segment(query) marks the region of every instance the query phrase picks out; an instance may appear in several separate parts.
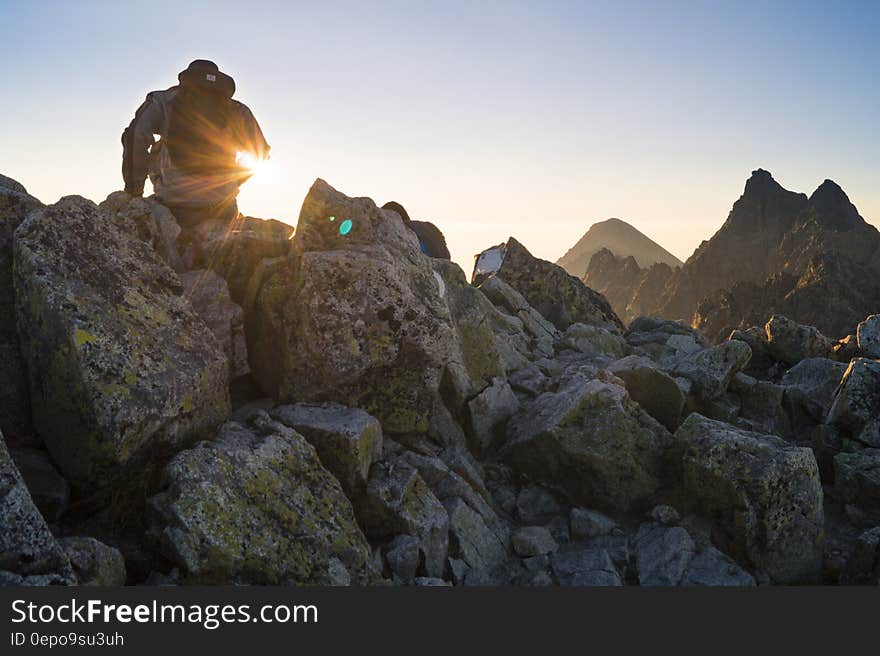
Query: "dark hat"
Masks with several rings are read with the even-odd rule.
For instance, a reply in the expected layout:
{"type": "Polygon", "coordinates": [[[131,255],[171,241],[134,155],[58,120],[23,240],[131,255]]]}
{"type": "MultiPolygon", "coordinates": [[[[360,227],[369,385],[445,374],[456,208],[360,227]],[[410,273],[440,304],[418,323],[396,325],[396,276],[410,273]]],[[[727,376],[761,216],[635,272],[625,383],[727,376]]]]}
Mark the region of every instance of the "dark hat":
{"type": "Polygon", "coordinates": [[[181,86],[193,86],[230,98],[235,94],[235,84],[233,78],[221,72],[216,64],[210,60],[197,59],[190,63],[188,67],[177,76],[181,86]]]}

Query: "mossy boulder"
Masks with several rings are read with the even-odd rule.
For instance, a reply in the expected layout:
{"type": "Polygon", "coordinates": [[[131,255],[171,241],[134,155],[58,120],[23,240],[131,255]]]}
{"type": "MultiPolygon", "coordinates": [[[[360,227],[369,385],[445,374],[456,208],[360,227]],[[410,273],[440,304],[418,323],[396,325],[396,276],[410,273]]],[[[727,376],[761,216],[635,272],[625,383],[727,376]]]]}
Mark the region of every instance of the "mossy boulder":
{"type": "Polygon", "coordinates": [[[280,402],[330,400],[362,409],[379,419],[386,433],[425,432],[446,368],[462,361],[448,305],[441,294],[442,278],[432,269],[431,260],[419,251],[417,239],[395,212],[381,210],[368,198],[348,198],[318,179],[304,201],[292,246],[293,254],[286,265],[275,269],[263,282],[247,330],[261,338],[249,341],[253,374],[264,390],[280,402]]]}
{"type": "Polygon", "coordinates": [[[0,427],[10,445],[37,445],[31,421],[29,395],[26,368],[20,352],[15,319],[15,297],[13,281],[13,233],[30,212],[43,207],[41,202],[28,194],[23,186],[7,177],[0,175],[0,427]]]}
{"type": "Polygon", "coordinates": [[[682,500],[713,521],[713,542],[750,569],[760,571],[774,583],[788,584],[817,581],[821,571],[824,534],[823,493],[815,457],[810,449],[791,445],[779,437],[750,432],[692,413],[674,435],[681,453],[682,500]]]}
{"type": "Polygon", "coordinates": [[[177,242],[181,229],[171,211],[159,202],[155,197],[145,198],[128,194],[123,191],[112,192],[98,207],[113,216],[114,223],[127,232],[136,236],[147,243],[176,271],[183,271],[184,265],[179,253],[177,242]]]}
{"type": "Polygon", "coordinates": [[[74,584],[75,579],[69,560],[51,532],[33,501],[23,480],[15,465],[0,432],[0,584],[31,585],[74,584]]]}
{"type": "Polygon", "coordinates": [[[78,584],[82,586],[121,586],[126,584],[126,571],[124,558],[118,550],[90,537],[68,537],[60,540],[60,544],[69,559],[78,579],[78,584]]]}
{"type": "Polygon", "coordinates": [[[22,351],[28,367],[34,423],[56,464],[75,487],[105,486],[127,475],[146,460],[174,450],[213,430],[230,413],[228,362],[212,334],[185,297],[179,278],[147,243],[119,228],[109,214],[81,197],[67,197],[52,206],[32,212],[14,234],[16,308],[22,351]]]}
{"type": "Polygon", "coordinates": [[[728,340],[720,345],[696,351],[679,358],[667,367],[667,371],[674,377],[684,378],[691,382],[693,395],[700,401],[711,401],[723,395],[727,390],[734,375],[746,367],[751,356],[751,350],[747,343],[737,340],[728,340]]]}
{"type": "Polygon", "coordinates": [[[558,392],[546,392],[524,406],[508,423],[508,441],[501,451],[502,458],[533,480],[561,490],[573,503],[607,511],[624,511],[647,506],[660,488],[666,454],[672,440],[669,432],[631,399],[624,387],[611,381],[589,378],[584,375],[572,377],[558,392]]]}
{"type": "Polygon", "coordinates": [[[368,584],[376,579],[368,543],[357,525],[351,505],[337,480],[322,465],[315,450],[302,435],[259,412],[252,416],[249,424],[226,422],[215,439],[178,454],[164,469],[161,492],[150,499],[150,533],[163,554],[182,569],[185,583],[267,584],[280,585],[343,583],[368,584]]]}
{"type": "Polygon", "coordinates": [[[274,419],[302,434],[315,449],[322,463],[340,482],[349,499],[359,498],[364,494],[371,466],[382,457],[383,434],[379,421],[362,410],[331,403],[313,404],[309,402],[282,406],[272,409],[270,413],[274,419]]]}
{"type": "Polygon", "coordinates": [[[605,298],[585,285],[581,280],[569,274],[560,266],[533,256],[521,243],[511,237],[507,242],[503,262],[495,275],[501,278],[519,292],[533,307],[563,332],[574,323],[603,326],[621,332],[624,326],[605,298]]]}

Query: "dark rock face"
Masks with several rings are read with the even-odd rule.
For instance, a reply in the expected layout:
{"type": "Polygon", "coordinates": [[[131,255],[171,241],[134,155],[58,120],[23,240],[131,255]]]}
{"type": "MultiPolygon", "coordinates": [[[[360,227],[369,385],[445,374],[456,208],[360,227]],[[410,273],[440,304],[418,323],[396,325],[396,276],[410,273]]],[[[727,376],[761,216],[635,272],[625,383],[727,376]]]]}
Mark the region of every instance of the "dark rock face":
{"type": "Polygon", "coordinates": [[[622,329],[623,325],[606,299],[558,266],[532,256],[527,249],[513,238],[509,238],[503,261],[496,274],[521,294],[527,302],[560,330],[564,330],[574,323],[580,323],[622,329]]]}
{"type": "Polygon", "coordinates": [[[639,306],[637,312],[692,322],[714,340],[724,339],[734,329],[762,323],[769,316],[778,312],[800,323],[811,325],[832,338],[842,337],[880,305],[880,233],[864,221],[839,186],[827,180],[809,197],[783,189],[767,171],[758,169],[747,182],[742,196],[734,205],[725,224],[710,240],[703,243],[679,270],[672,275],[659,296],[654,289],[633,295],[633,304],[639,306]]]}
{"type": "Polygon", "coordinates": [[[586,285],[606,297],[614,310],[627,324],[635,318],[649,313],[655,301],[662,293],[667,283],[673,274],[674,269],[664,262],[655,263],[646,268],[640,268],[632,256],[622,258],[617,256],[608,249],[603,248],[595,253],[590,260],[583,280],[586,285]]]}
{"type": "Polygon", "coordinates": [[[628,223],[619,219],[613,218],[593,224],[580,240],[563,256],[556,263],[569,273],[579,278],[583,277],[593,255],[605,248],[622,259],[632,258],[638,267],[646,269],[656,264],[662,264],[671,269],[681,266],[681,261],[628,223]]]}
{"type": "Polygon", "coordinates": [[[16,229],[30,212],[43,207],[42,203],[28,194],[23,186],[10,178],[0,175],[0,428],[11,445],[33,445],[39,443],[33,432],[30,414],[30,404],[26,370],[19,346],[16,326],[15,299],[13,280],[13,235],[16,229]]]}

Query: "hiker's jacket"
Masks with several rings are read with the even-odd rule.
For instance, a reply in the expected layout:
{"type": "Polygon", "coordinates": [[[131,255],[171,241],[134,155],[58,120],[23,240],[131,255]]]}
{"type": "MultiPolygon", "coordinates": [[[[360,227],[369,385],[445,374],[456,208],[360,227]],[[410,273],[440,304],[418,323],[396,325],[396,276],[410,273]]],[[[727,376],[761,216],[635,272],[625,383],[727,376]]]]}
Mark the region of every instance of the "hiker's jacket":
{"type": "Polygon", "coordinates": [[[167,143],[174,100],[180,88],[176,86],[163,91],[150,92],[122,136],[123,150],[123,176],[127,192],[141,195],[148,174],[153,185],[155,194],[164,204],[174,207],[201,207],[218,205],[235,199],[241,184],[249,178],[251,172],[236,164],[236,152],[249,153],[259,158],[267,157],[270,149],[254,116],[244,104],[231,99],[230,119],[222,130],[206,129],[202,137],[215,141],[221,154],[208,165],[192,166],[188,163],[173,161],[167,143]]]}

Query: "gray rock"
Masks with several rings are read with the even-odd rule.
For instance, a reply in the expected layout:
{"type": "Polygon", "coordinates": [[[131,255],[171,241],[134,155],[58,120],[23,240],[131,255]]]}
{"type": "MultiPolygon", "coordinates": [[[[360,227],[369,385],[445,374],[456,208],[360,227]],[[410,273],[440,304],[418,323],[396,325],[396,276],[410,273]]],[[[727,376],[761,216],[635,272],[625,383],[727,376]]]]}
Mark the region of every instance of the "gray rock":
{"type": "Polygon", "coordinates": [[[583,549],[558,552],[552,555],[551,560],[553,572],[560,586],[575,587],[614,587],[623,585],[620,575],[607,552],[602,549],[583,549]]]}
{"type": "Polygon", "coordinates": [[[667,525],[676,525],[680,520],[680,515],[676,509],[668,505],[662,504],[656,506],[650,511],[649,515],[651,519],[660,524],[667,525]]]}
{"type": "Polygon", "coordinates": [[[586,286],[583,282],[555,264],[536,258],[521,244],[512,237],[507,242],[502,263],[494,277],[499,277],[519,292],[531,306],[560,330],[564,330],[574,323],[602,326],[614,330],[622,330],[622,324],[604,297],[586,286]]]}
{"type": "Polygon", "coordinates": [[[530,485],[521,490],[516,499],[516,505],[517,515],[520,521],[525,524],[535,524],[547,522],[561,512],[560,506],[553,495],[543,487],[535,485],[530,485]]]}
{"type": "Polygon", "coordinates": [[[414,580],[414,585],[422,587],[448,587],[452,585],[443,579],[438,577],[419,577],[414,580]]]}
{"type": "Polygon", "coordinates": [[[70,486],[54,467],[46,452],[40,450],[27,448],[10,449],[10,453],[29,490],[31,497],[45,519],[51,522],[57,521],[67,510],[70,500],[70,486]]]}
{"type": "Polygon", "coordinates": [[[863,357],[874,359],[880,359],[880,314],[875,314],[869,316],[857,326],[857,340],[860,353],[863,357]]]}
{"type": "Polygon", "coordinates": [[[751,587],[756,585],[755,578],[727,556],[714,547],[709,545],[692,558],[680,582],[681,586],[736,587],[751,587]]]}
{"type": "Polygon", "coordinates": [[[290,240],[294,230],[292,226],[276,220],[266,220],[240,215],[231,222],[224,220],[212,220],[199,223],[192,231],[191,239],[195,247],[190,268],[207,268],[213,270],[227,281],[231,297],[234,302],[244,306],[251,278],[261,261],[286,256],[290,248],[290,240]]]}
{"type": "Polygon", "coordinates": [[[18,227],[14,241],[17,312],[23,353],[29,369],[34,422],[58,468],[74,486],[91,487],[105,486],[139,469],[145,461],[182,446],[214,429],[230,412],[227,360],[216,340],[183,295],[180,280],[150,246],[116,226],[109,215],[81,197],[67,197],[52,206],[34,212],[18,227]]]}
{"type": "Polygon", "coordinates": [[[371,466],[382,457],[383,434],[378,420],[363,411],[332,403],[316,404],[301,403],[276,407],[269,414],[276,420],[300,433],[315,448],[322,463],[340,482],[347,496],[352,499],[362,496],[365,490],[371,466]]]}
{"type": "Polygon", "coordinates": [[[450,519],[445,508],[431,491],[416,469],[410,466],[395,466],[389,463],[377,463],[372,466],[368,482],[366,500],[358,513],[368,535],[375,540],[387,539],[399,534],[411,535],[418,539],[424,563],[425,573],[430,576],[442,576],[449,549],[449,537],[450,519]]]}
{"type": "Polygon", "coordinates": [[[636,564],[641,586],[737,586],[755,586],[755,579],[731,559],[710,544],[701,549],[684,528],[663,526],[659,524],[642,524],[635,538],[636,564]]]}
{"type": "Polygon", "coordinates": [[[18,471],[5,445],[2,434],[0,432],[0,571],[11,585],[25,585],[73,584],[75,580],[69,560],[53,536],[32,500],[24,481],[18,471]]]}
{"type": "Polygon", "coordinates": [[[184,270],[184,264],[178,252],[177,243],[181,230],[170,210],[153,197],[145,198],[132,196],[122,191],[112,192],[98,207],[112,215],[115,223],[151,246],[162,259],[175,271],[180,272],[184,270]]]}
{"type": "Polygon", "coordinates": [[[60,540],[60,544],[69,559],[77,577],[79,586],[124,586],[126,581],[126,571],[124,558],[118,550],[90,537],[68,537],[60,540]]]}
{"type": "Polygon", "coordinates": [[[843,583],[847,584],[880,585],[880,526],[862,532],[853,546],[852,552],[846,564],[843,583]]]}
{"type": "Polygon", "coordinates": [[[636,563],[640,584],[644,586],[678,586],[697,550],[696,545],[687,531],[680,527],[669,527],[651,523],[641,525],[634,541],[636,563]]]}
{"type": "Polygon", "coordinates": [[[11,179],[3,176],[7,182],[0,185],[0,425],[9,446],[36,446],[40,443],[32,427],[27,370],[20,350],[16,324],[15,297],[13,278],[13,235],[16,229],[30,212],[43,207],[41,202],[27,193],[22,185],[11,179]]]}
{"type": "MultiPolygon", "coordinates": [[[[454,324],[441,289],[444,280],[432,269],[431,259],[421,254],[415,234],[402,223],[394,212],[380,210],[369,198],[348,198],[318,179],[306,197],[291,245],[293,255],[280,268],[274,269],[262,283],[248,321],[248,344],[254,378],[278,401],[333,401],[365,410],[380,420],[384,433],[409,434],[426,432],[444,374],[451,374],[456,367],[462,377],[466,375],[454,324]],[[343,220],[351,220],[352,229],[344,235],[337,229],[343,220]]],[[[456,390],[458,397],[469,390],[456,390]]]]}
{"type": "Polygon", "coordinates": [[[416,577],[421,561],[421,551],[418,539],[409,535],[401,535],[395,537],[388,546],[385,555],[386,560],[393,574],[405,582],[410,582],[416,577]]]}
{"type": "Polygon", "coordinates": [[[811,449],[793,446],[778,437],[748,432],[694,413],[687,418],[674,436],[682,451],[682,494],[714,521],[713,541],[738,560],[751,563],[777,583],[811,582],[818,580],[822,559],[821,547],[824,529],[823,496],[816,462],[811,449]]]}
{"type": "Polygon", "coordinates": [[[791,435],[791,427],[789,419],[783,407],[785,390],[783,386],[767,381],[756,379],[739,371],[733,378],[730,385],[730,392],[738,398],[739,415],[736,424],[748,430],[783,436],[791,435]]]}
{"type": "Polygon", "coordinates": [[[192,304],[195,311],[213,333],[229,362],[230,379],[245,375],[250,371],[247,352],[247,344],[244,325],[244,312],[240,306],[232,302],[226,281],[211,270],[196,270],[180,274],[180,278],[185,290],[185,294],[192,304]]]}
{"type": "Polygon", "coordinates": [[[188,583],[265,584],[336,584],[340,581],[339,562],[343,563],[353,583],[372,583],[379,575],[373,568],[370,549],[355,519],[353,511],[337,480],[323,468],[314,449],[302,436],[261,413],[254,416],[249,426],[229,421],[215,439],[178,454],[163,471],[162,491],[150,499],[150,533],[165,557],[180,567],[188,583]]]}
{"type": "Polygon", "coordinates": [[[834,496],[843,503],[857,507],[862,513],[859,523],[872,524],[880,523],[880,449],[864,449],[853,453],[839,453],[834,458],[834,496]]]}
{"type": "Polygon", "coordinates": [[[570,524],[572,537],[575,539],[586,539],[609,534],[613,531],[618,528],[618,524],[612,519],[596,511],[583,508],[572,508],[570,515],[570,524]]]}
{"type": "Polygon", "coordinates": [[[500,379],[496,379],[485,389],[467,403],[470,432],[473,437],[473,445],[475,452],[483,452],[490,448],[493,443],[502,433],[507,421],[518,409],[520,404],[507,381],[500,379]]]}
{"type": "Polygon", "coordinates": [[[486,523],[485,519],[460,498],[452,498],[445,502],[449,518],[450,553],[452,557],[462,560],[473,570],[486,574],[490,573],[508,558],[508,546],[500,536],[486,523]]]}
{"type": "Polygon", "coordinates": [[[837,388],[847,369],[847,364],[824,358],[809,358],[803,360],[786,372],[781,382],[784,389],[783,401],[793,419],[796,426],[820,423],[824,421],[832,405],[837,388]]]}
{"type": "Polygon", "coordinates": [[[693,385],[693,392],[700,400],[712,400],[724,394],[734,375],[746,366],[751,356],[751,350],[744,341],[731,340],[714,347],[705,349],[679,359],[669,366],[668,370],[671,375],[688,379],[693,385]]]}
{"type": "Polygon", "coordinates": [[[827,417],[827,423],[839,428],[847,435],[870,447],[880,448],[880,418],[877,413],[880,406],[880,361],[858,358],[851,361],[843,377],[827,417]]]}
{"type": "Polygon", "coordinates": [[[617,361],[608,366],[608,370],[623,381],[631,398],[668,429],[673,431],[678,427],[685,402],[685,394],[673,378],[663,371],[648,358],[632,355],[617,361]]]}
{"type": "Polygon", "coordinates": [[[826,357],[833,351],[833,341],[821,334],[815,327],[802,325],[778,314],[771,317],[765,326],[766,338],[770,352],[776,359],[791,365],[807,358],[826,357]]]}
{"type": "Polygon", "coordinates": [[[516,529],[512,534],[512,545],[516,554],[523,557],[538,556],[549,554],[554,552],[558,549],[558,545],[547,528],[540,526],[529,526],[516,529]]]}
{"type": "Polygon", "coordinates": [[[534,480],[563,490],[572,502],[604,510],[627,510],[647,503],[660,487],[665,453],[671,440],[668,432],[633,401],[622,386],[602,381],[574,377],[565,387],[554,393],[546,393],[529,403],[510,420],[508,427],[509,440],[500,454],[505,461],[534,480]]]}
{"type": "Polygon", "coordinates": [[[562,337],[562,344],[572,349],[593,356],[597,356],[615,359],[623,357],[629,349],[627,343],[619,333],[599,326],[587,325],[580,323],[574,323],[567,328],[562,337]]]}

